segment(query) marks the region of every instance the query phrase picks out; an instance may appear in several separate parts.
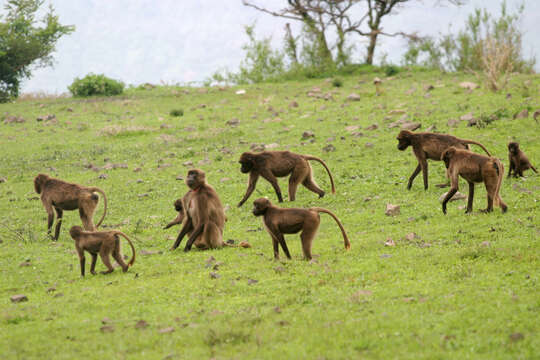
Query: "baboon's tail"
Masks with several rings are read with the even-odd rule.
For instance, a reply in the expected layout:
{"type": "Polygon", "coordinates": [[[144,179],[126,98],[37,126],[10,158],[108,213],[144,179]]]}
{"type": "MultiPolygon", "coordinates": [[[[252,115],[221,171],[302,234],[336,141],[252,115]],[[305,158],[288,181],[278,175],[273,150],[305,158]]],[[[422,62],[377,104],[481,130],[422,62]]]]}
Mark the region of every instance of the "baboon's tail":
{"type": "Polygon", "coordinates": [[[341,230],[344,240],[344,245],[346,250],[349,250],[351,246],[348,237],[344,228],[340,221],[335,214],[334,215],[331,211],[324,208],[316,207],[310,208],[310,210],[312,210],[316,211],[320,213],[324,213],[328,214],[333,217],[336,222],[341,230]]]}
{"type": "Polygon", "coordinates": [[[538,173],[537,169],[531,164],[530,166],[532,170],[536,173],[538,173]]]}
{"type": "Polygon", "coordinates": [[[103,196],[104,202],[104,211],[101,218],[100,219],[96,226],[97,229],[100,226],[104,219],[106,215],[107,209],[107,198],[104,191],[97,187],[92,187],[91,186],[90,191],[99,193],[103,196]]]}
{"type": "Polygon", "coordinates": [[[120,231],[116,231],[116,234],[120,235],[125,238],[128,242],[131,248],[132,252],[132,257],[129,262],[128,265],[129,266],[133,266],[134,262],[135,262],[136,254],[135,249],[131,241],[127,235],[120,231]]]}
{"type": "Polygon", "coordinates": [[[501,185],[504,175],[504,167],[501,161],[497,158],[493,158],[494,161],[498,169],[497,168],[498,174],[498,178],[497,185],[494,197],[494,204],[500,206],[501,206],[501,201],[499,193],[501,185]]]}
{"type": "Polygon", "coordinates": [[[323,165],[327,172],[329,176],[331,184],[332,193],[335,193],[335,187],[333,177],[329,169],[322,159],[319,158],[314,156],[308,155],[303,155],[306,160],[313,160],[317,161],[323,165]]]}
{"type": "Polygon", "coordinates": [[[465,144],[472,144],[477,145],[483,149],[486,153],[488,156],[492,156],[491,155],[487,149],[486,150],[485,146],[478,142],[472,140],[460,139],[461,142],[465,144]]]}

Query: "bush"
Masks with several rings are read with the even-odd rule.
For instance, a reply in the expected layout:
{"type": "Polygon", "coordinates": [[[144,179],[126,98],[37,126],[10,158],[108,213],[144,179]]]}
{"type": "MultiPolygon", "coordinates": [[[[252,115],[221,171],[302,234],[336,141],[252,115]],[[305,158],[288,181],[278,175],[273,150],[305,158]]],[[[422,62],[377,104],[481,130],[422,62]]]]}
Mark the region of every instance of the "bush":
{"type": "Polygon", "coordinates": [[[170,116],[176,117],[180,117],[184,115],[184,110],[182,109],[174,109],[170,111],[170,116]]]}
{"type": "Polygon", "coordinates": [[[117,95],[123,93],[124,85],[122,82],[109,78],[102,74],[89,74],[82,79],[76,78],[68,88],[72,95],[78,97],[85,97],[97,95],[108,96],[117,95]]]}
{"type": "Polygon", "coordinates": [[[335,87],[341,87],[343,85],[343,81],[341,79],[336,77],[332,79],[332,85],[335,87]]]}
{"type": "Polygon", "coordinates": [[[400,68],[394,65],[386,65],[382,67],[382,69],[384,72],[386,76],[392,76],[400,72],[400,68]]]}

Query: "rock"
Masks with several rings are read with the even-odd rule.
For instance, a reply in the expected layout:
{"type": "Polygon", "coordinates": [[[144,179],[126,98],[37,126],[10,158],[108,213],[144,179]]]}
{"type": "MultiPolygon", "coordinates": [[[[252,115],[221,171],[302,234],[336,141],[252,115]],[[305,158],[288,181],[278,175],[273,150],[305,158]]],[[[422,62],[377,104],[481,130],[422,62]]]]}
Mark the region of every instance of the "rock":
{"type": "Polygon", "coordinates": [[[7,180],[5,177],[0,177],[0,183],[4,183],[8,181],[7,180]]]}
{"type": "Polygon", "coordinates": [[[268,144],[264,147],[268,149],[273,149],[281,147],[280,146],[280,145],[276,143],[270,143],[272,144],[268,144]]]}
{"type": "Polygon", "coordinates": [[[355,125],[350,125],[352,126],[348,126],[344,129],[349,132],[353,132],[361,128],[359,127],[361,126],[355,125]]]}
{"type": "Polygon", "coordinates": [[[26,295],[18,294],[20,295],[14,295],[10,297],[10,299],[13,303],[17,303],[24,302],[28,301],[28,299],[26,295]]]}
{"type": "Polygon", "coordinates": [[[23,117],[17,116],[6,116],[4,119],[4,124],[15,123],[23,123],[26,121],[23,117]]]}
{"type": "MultiPolygon", "coordinates": [[[[467,196],[463,194],[458,191],[454,195],[449,201],[454,201],[467,199],[467,196]]],[[[439,197],[439,201],[442,203],[448,192],[446,192],[439,197]]]]}
{"type": "Polygon", "coordinates": [[[529,114],[529,113],[527,109],[525,109],[521,111],[515,114],[514,114],[513,118],[515,119],[519,119],[528,118],[529,114]]]}
{"type": "Polygon", "coordinates": [[[142,171],[142,168],[138,167],[133,170],[134,172],[138,172],[142,171]]]}
{"type": "Polygon", "coordinates": [[[159,330],[159,333],[163,334],[167,333],[171,333],[175,331],[175,328],[173,327],[165,327],[167,328],[163,328],[159,330]]]}
{"type": "Polygon", "coordinates": [[[447,124],[449,127],[453,127],[457,126],[458,123],[459,125],[459,121],[456,119],[449,119],[447,123],[447,124]]]}
{"type": "Polygon", "coordinates": [[[536,110],[533,114],[533,119],[537,121],[538,121],[538,120],[540,117],[540,110],[536,110]]]}
{"type": "Polygon", "coordinates": [[[264,151],[265,149],[265,144],[255,144],[255,143],[250,146],[250,150],[257,151],[264,151]]]}
{"type": "Polygon", "coordinates": [[[417,123],[410,122],[406,122],[408,123],[404,123],[401,127],[402,130],[406,130],[413,131],[421,127],[421,123],[415,122],[417,123]]]}
{"type": "Polygon", "coordinates": [[[100,179],[107,179],[108,177],[108,175],[106,174],[101,174],[97,177],[100,179]]]}
{"type": "Polygon", "coordinates": [[[372,131],[378,129],[378,125],[377,124],[373,124],[367,127],[366,128],[365,130],[372,131]]]}
{"type": "Polygon", "coordinates": [[[214,272],[210,272],[210,274],[209,274],[211,279],[216,279],[220,278],[220,275],[219,274],[214,272]]]}
{"type": "Polygon", "coordinates": [[[462,88],[470,90],[473,90],[479,87],[479,85],[473,82],[462,82],[458,85],[462,88]]]}
{"type": "Polygon", "coordinates": [[[242,95],[246,94],[246,90],[242,89],[238,90],[234,93],[237,95],[242,95]]]}
{"type": "Polygon", "coordinates": [[[405,110],[401,109],[393,109],[395,110],[391,110],[388,114],[388,115],[405,114],[406,112],[405,110]]]}
{"type": "Polygon", "coordinates": [[[27,267],[32,265],[30,261],[28,260],[26,261],[25,261],[19,264],[20,267],[27,267]]]}
{"type": "Polygon", "coordinates": [[[289,103],[289,108],[295,108],[299,107],[299,104],[295,101],[291,101],[293,102],[289,103]]]}
{"type": "Polygon", "coordinates": [[[258,280],[252,279],[248,279],[248,285],[253,285],[258,283],[258,280]]]}
{"type": "Polygon", "coordinates": [[[144,320],[140,320],[135,324],[135,328],[138,329],[143,329],[149,326],[149,324],[144,320]]]}
{"type": "Polygon", "coordinates": [[[474,126],[478,123],[478,119],[474,118],[472,119],[467,122],[467,126],[470,127],[474,126]]]}
{"type": "Polygon", "coordinates": [[[315,136],[313,131],[304,131],[302,135],[302,139],[314,138],[315,136]]]}
{"type": "Polygon", "coordinates": [[[247,241],[243,241],[239,243],[239,247],[246,248],[250,248],[252,247],[247,241]]]}
{"type": "Polygon", "coordinates": [[[237,126],[240,122],[240,120],[236,118],[234,118],[226,122],[227,125],[232,126],[237,126]]]}
{"type": "Polygon", "coordinates": [[[399,205],[387,204],[386,207],[385,215],[390,216],[395,216],[400,214],[400,207],[399,205]]]}
{"type": "Polygon", "coordinates": [[[322,150],[326,152],[332,152],[336,150],[335,146],[331,145],[333,144],[329,144],[325,146],[322,150]]]}
{"type": "Polygon", "coordinates": [[[190,167],[188,166],[193,166],[193,162],[189,160],[187,162],[186,160],[183,164],[183,166],[190,167]]]}
{"type": "Polygon", "coordinates": [[[368,141],[365,145],[366,148],[373,148],[374,144],[369,142],[368,141]]]}
{"type": "Polygon", "coordinates": [[[510,340],[510,341],[515,342],[520,341],[524,339],[524,335],[521,333],[514,333],[509,336],[510,340]]]}
{"type": "Polygon", "coordinates": [[[472,113],[472,112],[465,114],[460,117],[460,120],[463,121],[470,121],[474,119],[474,117],[472,113]]]}
{"type": "Polygon", "coordinates": [[[361,99],[361,98],[358,94],[354,93],[351,93],[351,94],[347,96],[347,100],[350,101],[360,101],[361,99]]]}
{"type": "Polygon", "coordinates": [[[160,127],[160,129],[166,129],[171,128],[171,125],[165,124],[161,124],[160,127]]]}
{"type": "Polygon", "coordinates": [[[386,246],[396,246],[395,242],[391,238],[387,238],[387,241],[383,244],[386,246]]]}
{"type": "Polygon", "coordinates": [[[101,327],[100,326],[100,331],[104,333],[111,333],[115,331],[113,330],[115,330],[113,325],[105,325],[101,327]]]}
{"type": "Polygon", "coordinates": [[[416,92],[416,88],[414,87],[412,87],[404,93],[406,93],[406,95],[411,95],[415,93],[416,92]]]}
{"type": "Polygon", "coordinates": [[[430,84],[424,86],[424,91],[428,92],[434,89],[434,86],[430,84]]]}

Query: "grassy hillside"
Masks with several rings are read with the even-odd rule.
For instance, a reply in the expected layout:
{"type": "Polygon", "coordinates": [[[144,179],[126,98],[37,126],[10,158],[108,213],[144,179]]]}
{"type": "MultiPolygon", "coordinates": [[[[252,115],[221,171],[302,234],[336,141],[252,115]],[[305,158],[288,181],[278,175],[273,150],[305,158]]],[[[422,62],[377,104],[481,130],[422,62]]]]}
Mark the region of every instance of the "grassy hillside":
{"type": "MultiPolygon", "coordinates": [[[[540,107],[540,76],[515,76],[506,92],[495,95],[480,88],[469,92],[457,84],[472,79],[464,75],[429,73],[401,73],[393,78],[383,78],[383,94],[376,96],[372,75],[344,78],[342,88],[324,80],[247,86],[243,95],[235,94],[241,88],[205,89],[162,87],[129,90],[123,97],[80,99],[27,99],[0,106],[0,113],[24,118],[26,122],[1,124],[0,203],[0,359],[56,358],[167,359],[193,358],[330,359],[371,358],[429,359],[440,358],[530,359],[539,357],[540,177],[528,170],[524,179],[504,179],[501,195],[510,208],[508,212],[479,213],[487,204],[483,185],[477,184],[473,214],[464,215],[465,201],[450,202],[447,216],[443,216],[438,197],[447,190],[434,186],[446,182],[443,163],[429,162],[429,189],[424,192],[420,175],[409,192],[405,185],[417,162],[409,149],[403,153],[396,149],[398,128],[388,125],[403,117],[422,124],[421,131],[434,124],[437,131],[480,141],[508,167],[506,143],[516,139],[536,167],[540,167],[540,126],[531,114],[540,107]],[[274,190],[261,179],[254,194],[242,208],[235,207],[246,190],[247,176],[239,172],[238,157],[254,144],[323,157],[335,176],[337,193],[331,195],[328,177],[320,164],[312,164],[319,185],[329,192],[322,199],[300,186],[295,203],[284,201],[283,207],[323,206],[337,213],[351,237],[352,249],[345,253],[340,231],[330,216],[324,215],[313,249],[318,256],[311,262],[302,261],[299,236],[286,237],[293,259],[274,262],[270,237],[251,212],[252,201],[264,195],[277,202],[274,190]],[[51,242],[46,235],[46,214],[31,182],[38,172],[105,189],[110,202],[105,227],[120,229],[134,238],[139,257],[128,273],[80,277],[78,260],[68,229],[81,223],[77,212],[66,212],[59,242],[51,242]],[[161,230],[176,214],[171,203],[188,189],[182,180],[191,164],[204,170],[227,208],[225,239],[250,242],[251,249],[231,248],[213,251],[168,252],[180,227],[161,230]],[[448,121],[470,113],[486,126],[468,127],[465,120],[450,128],[448,121]],[[400,215],[391,217],[384,215],[386,203],[401,205],[400,215]],[[11,295],[26,294],[28,302],[11,303],[11,295]],[[529,117],[513,119],[513,114],[528,108],[529,117]],[[37,117],[54,113],[56,119],[36,121],[37,117]],[[360,101],[346,101],[351,92],[359,95],[360,101]],[[184,110],[182,117],[170,116],[171,110],[184,110]],[[304,131],[313,131],[314,137],[303,138],[304,131]],[[135,326],[142,319],[148,326],[135,326]]],[[[287,194],[287,180],[280,180],[283,194],[287,194]]],[[[459,189],[466,194],[468,187],[462,178],[459,189]]],[[[101,200],[95,218],[102,212],[101,200]]]]}

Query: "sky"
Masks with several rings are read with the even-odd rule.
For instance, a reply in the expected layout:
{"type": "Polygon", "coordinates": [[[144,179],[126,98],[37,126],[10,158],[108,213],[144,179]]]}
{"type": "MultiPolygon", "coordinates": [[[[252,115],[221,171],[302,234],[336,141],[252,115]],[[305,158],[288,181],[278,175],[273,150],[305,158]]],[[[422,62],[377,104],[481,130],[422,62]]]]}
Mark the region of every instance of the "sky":
{"type": "MultiPolygon", "coordinates": [[[[256,23],[256,34],[258,38],[270,36],[275,47],[282,48],[285,20],[270,16],[244,6],[240,0],[46,0],[44,4],[53,6],[63,25],[76,25],[76,32],[60,39],[54,54],[54,66],[35,70],[31,79],[24,80],[21,92],[42,92],[50,94],[64,93],[76,77],[83,77],[89,73],[103,74],[128,84],[175,84],[200,83],[216,71],[221,69],[236,70],[244,56],[242,46],[247,40],[243,26],[256,23]]],[[[462,28],[468,15],[477,7],[487,8],[491,13],[498,14],[500,9],[500,0],[469,0],[465,6],[457,7],[451,5],[435,6],[436,0],[410,1],[397,14],[383,19],[384,31],[417,32],[422,35],[436,35],[440,33],[455,32],[462,28]]],[[[540,0],[507,0],[509,9],[514,9],[521,3],[525,3],[525,13],[522,20],[524,53],[527,57],[534,56],[540,60],[540,37],[537,30],[540,23],[540,0]]],[[[376,52],[376,61],[380,61],[382,54],[387,54],[387,61],[399,64],[407,42],[401,38],[380,38],[376,52]]],[[[352,41],[356,49],[353,60],[360,63],[365,53],[365,40],[357,36],[352,41]]],[[[285,0],[257,0],[270,8],[279,9],[285,4],[285,0]]],[[[300,28],[299,23],[291,22],[293,32],[297,34],[300,28]]],[[[540,71],[538,63],[535,70],[540,71]]]]}

